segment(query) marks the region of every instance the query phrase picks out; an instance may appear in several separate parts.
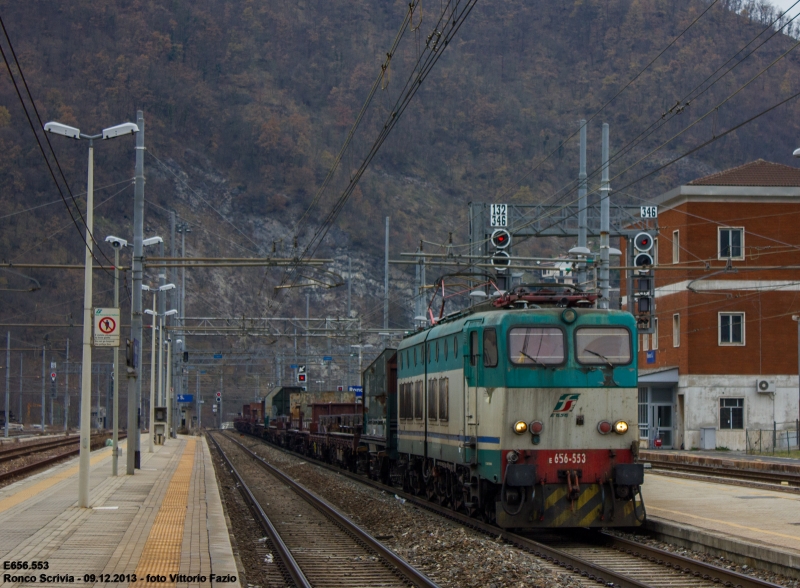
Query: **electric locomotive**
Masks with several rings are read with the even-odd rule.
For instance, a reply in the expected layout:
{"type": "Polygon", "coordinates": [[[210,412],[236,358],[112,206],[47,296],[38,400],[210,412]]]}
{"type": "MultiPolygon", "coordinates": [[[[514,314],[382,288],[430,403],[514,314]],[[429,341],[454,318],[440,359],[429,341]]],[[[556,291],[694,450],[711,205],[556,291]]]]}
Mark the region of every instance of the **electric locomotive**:
{"type": "Polygon", "coordinates": [[[592,308],[595,296],[548,284],[548,288],[522,288],[445,319],[404,339],[395,353],[389,350],[379,357],[380,378],[375,377],[375,364],[365,371],[365,420],[361,455],[372,475],[401,485],[409,491],[510,528],[638,526],[646,517],[640,489],[644,466],[635,462],[638,451],[636,339],[636,321],[630,313],[592,308]]]}

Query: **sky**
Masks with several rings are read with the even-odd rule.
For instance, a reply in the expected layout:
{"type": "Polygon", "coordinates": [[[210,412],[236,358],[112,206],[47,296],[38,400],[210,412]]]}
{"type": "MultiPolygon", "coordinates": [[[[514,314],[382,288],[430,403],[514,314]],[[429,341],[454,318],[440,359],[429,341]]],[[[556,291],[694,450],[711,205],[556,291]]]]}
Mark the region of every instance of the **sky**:
{"type": "MultiPolygon", "coordinates": [[[[784,11],[789,9],[792,5],[796,3],[797,0],[770,0],[770,3],[774,6],[784,11]]],[[[791,14],[794,15],[800,8],[800,4],[792,9],[791,14]]]]}

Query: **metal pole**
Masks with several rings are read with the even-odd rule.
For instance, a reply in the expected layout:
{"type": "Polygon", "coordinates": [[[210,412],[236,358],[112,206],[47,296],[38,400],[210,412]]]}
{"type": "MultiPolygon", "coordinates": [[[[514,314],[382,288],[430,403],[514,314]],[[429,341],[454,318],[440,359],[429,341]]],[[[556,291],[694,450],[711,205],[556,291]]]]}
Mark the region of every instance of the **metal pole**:
{"type": "Polygon", "coordinates": [[[10,331],[7,331],[7,338],[6,361],[6,376],[5,397],[5,401],[4,405],[5,409],[4,437],[8,438],[9,434],[10,406],[10,331]]]}
{"type": "Polygon", "coordinates": [[[305,336],[305,361],[307,373],[307,378],[309,377],[310,367],[309,342],[309,319],[310,297],[310,293],[306,293],[306,313],[305,336]]]}
{"type": "Polygon", "coordinates": [[[172,412],[173,401],[171,388],[172,386],[172,371],[171,367],[172,351],[171,339],[166,338],[167,352],[166,377],[166,391],[167,424],[167,436],[171,438],[172,436],[173,417],[172,412]]]}
{"type": "Polygon", "coordinates": [[[70,340],[67,337],[66,344],[65,378],[64,412],[64,431],[67,433],[68,429],[69,399],[70,399],[69,392],[69,344],[70,340]]]}
{"type": "MultiPolygon", "coordinates": [[[[113,388],[113,395],[112,452],[112,476],[118,476],[118,440],[119,402],[119,380],[120,376],[119,363],[119,346],[115,346],[113,350],[114,371],[113,388]]],[[[119,247],[115,247],[114,290],[114,307],[119,309],[119,247]]]]}
{"type": "Polygon", "coordinates": [[[46,368],[45,364],[46,358],[46,345],[43,345],[42,352],[42,383],[41,406],[41,428],[42,434],[44,434],[45,428],[46,405],[45,392],[46,368]]]}
{"type": "Polygon", "coordinates": [[[144,136],[145,130],[142,110],[137,112],[137,125],[139,130],[136,134],[135,161],[134,218],[133,234],[134,238],[134,245],[132,265],[131,337],[132,353],[135,357],[137,363],[128,370],[128,415],[127,438],[127,461],[126,474],[134,475],[134,470],[140,466],[140,415],[142,382],[141,373],[141,360],[138,356],[143,334],[142,315],[142,287],[144,192],[144,136]]]}
{"type": "Polygon", "coordinates": [[[23,369],[24,365],[23,364],[24,360],[23,353],[20,353],[20,360],[19,383],[19,412],[18,419],[20,424],[24,424],[23,421],[23,369]]]}
{"type": "Polygon", "coordinates": [[[150,396],[148,424],[149,446],[149,453],[153,453],[154,449],[154,421],[155,395],[156,355],[156,340],[158,336],[157,323],[157,306],[156,297],[154,294],[153,299],[153,312],[151,346],[151,360],[150,383],[150,396]]]}
{"type": "MultiPolygon", "coordinates": [[[[578,200],[578,223],[579,227],[578,234],[578,247],[587,247],[587,184],[586,161],[587,139],[586,120],[581,118],[580,125],[580,158],[578,200]]],[[[578,274],[579,287],[583,288],[587,278],[585,264],[581,262],[578,274]]]]}
{"type": "Polygon", "coordinates": [[[198,430],[201,426],[202,405],[200,401],[200,370],[198,369],[196,373],[196,405],[197,409],[196,410],[198,422],[198,430]]]}
{"type": "Polygon", "coordinates": [[[165,339],[164,334],[164,318],[163,314],[159,313],[158,316],[159,327],[158,332],[159,337],[158,348],[157,368],[158,372],[158,393],[157,402],[159,407],[165,406],[164,400],[163,387],[164,384],[163,355],[165,339]]]}
{"type": "Polygon", "coordinates": [[[89,146],[87,184],[87,214],[86,212],[84,303],[81,386],[79,469],[78,504],[79,508],[89,508],[90,444],[91,424],[91,376],[92,354],[91,340],[92,332],[92,299],[93,275],[92,266],[93,262],[92,247],[93,217],[93,140],[89,139],[89,146]]]}
{"type": "Polygon", "coordinates": [[[598,302],[598,308],[609,309],[609,295],[610,291],[609,276],[609,256],[610,208],[609,159],[609,127],[608,123],[603,123],[602,130],[602,175],[600,191],[601,205],[600,250],[601,265],[599,278],[600,284],[600,298],[598,302]]]}
{"type": "Polygon", "coordinates": [[[220,372],[220,401],[217,407],[218,419],[217,428],[221,430],[222,416],[222,397],[221,397],[223,390],[223,374],[224,373],[220,372]]]}
{"type": "Polygon", "coordinates": [[[352,283],[352,259],[348,256],[348,279],[347,284],[348,288],[347,293],[347,319],[351,318],[351,305],[352,283]]]}
{"type": "Polygon", "coordinates": [[[383,326],[386,330],[388,327],[389,313],[389,228],[390,218],[388,215],[385,219],[385,255],[384,274],[385,272],[384,281],[384,309],[383,326]]]}

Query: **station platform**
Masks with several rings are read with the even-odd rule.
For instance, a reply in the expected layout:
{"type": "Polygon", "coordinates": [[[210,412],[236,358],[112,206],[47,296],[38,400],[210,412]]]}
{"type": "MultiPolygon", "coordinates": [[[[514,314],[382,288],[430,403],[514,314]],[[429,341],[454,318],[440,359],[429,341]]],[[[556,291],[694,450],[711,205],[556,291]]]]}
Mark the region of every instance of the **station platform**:
{"type": "Polygon", "coordinates": [[[784,457],[777,455],[753,455],[742,452],[700,451],[671,450],[640,450],[639,455],[639,461],[646,462],[656,460],[664,462],[739,469],[758,471],[782,472],[800,474],[800,460],[796,458],[784,457]]]}
{"type": "Polygon", "coordinates": [[[647,472],[642,490],[648,517],[647,528],[661,538],[690,548],[725,557],[741,564],[765,568],[792,577],[800,577],[800,495],[758,488],[751,488],[676,477],[666,472],[647,472]]]}
{"type": "Polygon", "coordinates": [[[178,437],[149,453],[145,444],[141,456],[141,468],[132,476],[125,475],[124,448],[119,463],[120,476],[111,477],[111,447],[92,452],[90,482],[90,509],[77,507],[78,487],[78,457],[0,490],[0,586],[52,586],[81,585],[118,587],[133,586],[239,586],[238,574],[208,446],[204,437],[178,437]],[[27,564],[28,569],[9,569],[11,562],[27,564]]]}

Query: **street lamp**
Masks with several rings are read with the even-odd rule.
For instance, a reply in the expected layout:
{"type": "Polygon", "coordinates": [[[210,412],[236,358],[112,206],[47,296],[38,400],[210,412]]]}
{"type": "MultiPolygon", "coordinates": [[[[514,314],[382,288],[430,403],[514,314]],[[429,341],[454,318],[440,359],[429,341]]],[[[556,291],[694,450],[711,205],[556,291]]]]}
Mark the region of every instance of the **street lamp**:
{"type": "Polygon", "coordinates": [[[81,383],[81,403],[79,465],[78,506],[82,508],[89,508],[89,490],[91,415],[91,375],[92,353],[91,345],[92,327],[92,277],[93,266],[92,243],[93,221],[93,171],[94,167],[93,154],[93,140],[98,139],[108,139],[123,135],[136,133],[140,130],[135,123],[125,123],[104,129],[100,135],[88,135],[81,133],[79,129],[56,122],[49,122],[44,125],[44,131],[76,139],[85,139],[89,140],[87,183],[87,209],[86,218],[84,290],[83,343],[81,383]]]}
{"type": "MultiPolygon", "coordinates": [[[[169,283],[157,288],[152,288],[146,285],[142,284],[142,291],[154,292],[153,303],[153,310],[145,309],[144,313],[153,316],[151,350],[151,367],[149,420],[148,427],[150,440],[149,441],[149,453],[154,452],[154,430],[153,426],[154,418],[154,410],[156,401],[155,394],[155,375],[157,369],[159,374],[159,400],[161,395],[162,377],[162,372],[161,368],[162,362],[161,345],[159,345],[158,365],[156,368],[156,354],[155,356],[157,333],[161,334],[163,344],[163,315],[158,315],[156,308],[157,300],[156,294],[160,292],[170,290],[175,288],[175,284],[169,283]],[[160,319],[158,328],[157,330],[156,319],[160,319]]],[[[152,239],[160,239],[160,237],[155,237],[152,239]]]]}
{"type": "MultiPolygon", "coordinates": [[[[114,375],[113,390],[112,445],[112,476],[118,476],[118,431],[119,409],[119,382],[120,378],[119,363],[119,346],[115,346],[113,350],[114,375]]],[[[114,249],[115,260],[114,267],[114,307],[119,309],[119,257],[120,249],[128,246],[127,240],[113,236],[107,236],[105,241],[110,243],[114,249]]],[[[128,442],[133,442],[132,438],[128,442]]]]}

